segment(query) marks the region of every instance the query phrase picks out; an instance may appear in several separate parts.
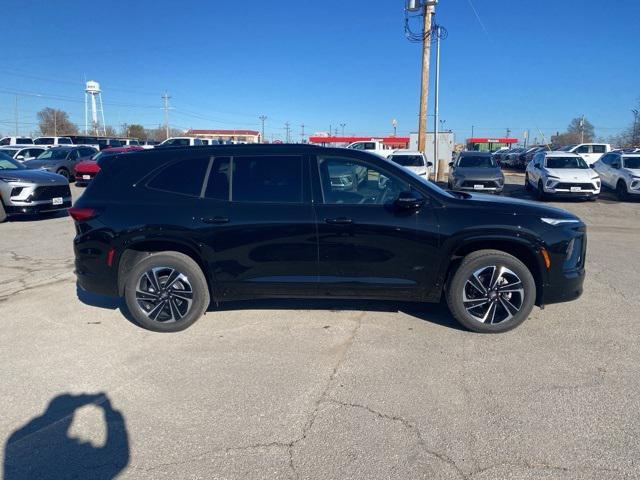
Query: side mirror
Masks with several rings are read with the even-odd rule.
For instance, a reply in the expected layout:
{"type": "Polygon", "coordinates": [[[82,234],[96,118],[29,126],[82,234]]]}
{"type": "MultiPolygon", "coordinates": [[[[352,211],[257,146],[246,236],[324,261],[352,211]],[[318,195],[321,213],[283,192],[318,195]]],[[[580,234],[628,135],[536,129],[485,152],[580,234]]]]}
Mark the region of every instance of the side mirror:
{"type": "Polygon", "coordinates": [[[427,163],[427,167],[433,167],[433,162],[428,161],[427,163]]]}
{"type": "Polygon", "coordinates": [[[449,162],[449,167],[453,167],[454,166],[454,162],[449,162]]]}
{"type": "Polygon", "coordinates": [[[415,192],[411,191],[402,191],[399,195],[395,202],[395,206],[400,209],[405,210],[417,210],[421,208],[425,203],[425,199],[418,196],[415,192]]]}
{"type": "Polygon", "coordinates": [[[19,155],[14,159],[22,161],[23,160],[26,158],[22,155],[19,155]]]}

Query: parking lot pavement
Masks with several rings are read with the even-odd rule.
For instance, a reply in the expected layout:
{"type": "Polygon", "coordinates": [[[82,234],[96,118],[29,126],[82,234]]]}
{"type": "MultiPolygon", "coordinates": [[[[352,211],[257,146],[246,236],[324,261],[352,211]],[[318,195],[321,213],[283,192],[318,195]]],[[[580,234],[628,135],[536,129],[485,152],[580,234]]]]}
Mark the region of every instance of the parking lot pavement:
{"type": "MultiPolygon", "coordinates": [[[[618,203],[609,193],[597,202],[565,202],[556,204],[580,215],[589,227],[588,274],[583,297],[575,302],[534,310],[530,319],[514,331],[500,335],[479,335],[459,329],[443,306],[401,305],[378,302],[271,301],[235,303],[209,313],[186,332],[166,335],[145,331],[123,318],[115,301],[78,293],[72,272],[73,222],[67,217],[14,221],[0,225],[0,379],[0,438],[4,441],[3,470],[5,479],[48,477],[109,478],[191,478],[248,479],[361,478],[365,479],[468,478],[622,479],[640,477],[640,348],[638,339],[640,203],[618,203]]],[[[519,177],[510,177],[506,194],[527,199],[519,177]]]]}

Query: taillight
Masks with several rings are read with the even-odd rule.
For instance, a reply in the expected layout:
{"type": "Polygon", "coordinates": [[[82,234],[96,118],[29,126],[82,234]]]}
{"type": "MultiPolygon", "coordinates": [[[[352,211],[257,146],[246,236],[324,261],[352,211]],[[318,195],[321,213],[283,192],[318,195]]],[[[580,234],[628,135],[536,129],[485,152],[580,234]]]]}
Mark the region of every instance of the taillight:
{"type": "Polygon", "coordinates": [[[70,215],[75,221],[80,222],[86,221],[96,217],[99,213],[98,209],[91,208],[79,208],[74,207],[67,209],[70,215]]]}

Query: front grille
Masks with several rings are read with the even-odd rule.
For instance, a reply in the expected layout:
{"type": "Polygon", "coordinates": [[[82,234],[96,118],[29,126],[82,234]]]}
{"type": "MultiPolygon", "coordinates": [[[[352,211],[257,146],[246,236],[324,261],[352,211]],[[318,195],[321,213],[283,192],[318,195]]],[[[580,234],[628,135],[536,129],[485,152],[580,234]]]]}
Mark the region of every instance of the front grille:
{"type": "Polygon", "coordinates": [[[58,186],[45,186],[37,187],[29,198],[29,201],[34,201],[49,200],[56,197],[67,197],[71,196],[70,187],[67,185],[62,185],[58,186]]]}
{"type": "Polygon", "coordinates": [[[570,190],[572,186],[573,187],[579,187],[583,190],[595,190],[595,188],[593,184],[589,183],[559,183],[553,188],[558,189],[563,189],[570,190]]]}
{"type": "Polygon", "coordinates": [[[464,181],[462,185],[463,188],[474,188],[475,185],[481,185],[485,188],[498,188],[498,186],[497,182],[493,181],[464,181]]]}

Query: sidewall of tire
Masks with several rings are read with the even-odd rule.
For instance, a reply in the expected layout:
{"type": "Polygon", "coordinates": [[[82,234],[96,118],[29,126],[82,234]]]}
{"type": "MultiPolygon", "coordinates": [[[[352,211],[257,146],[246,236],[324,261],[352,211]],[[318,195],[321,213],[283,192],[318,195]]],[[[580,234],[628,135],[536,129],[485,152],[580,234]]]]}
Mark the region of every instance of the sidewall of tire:
{"type": "Polygon", "coordinates": [[[519,260],[511,255],[500,251],[485,250],[470,254],[463,261],[453,276],[447,288],[447,303],[452,314],[461,324],[470,330],[480,333],[498,333],[505,332],[517,327],[528,318],[535,304],[536,294],[536,285],[533,276],[527,267],[519,260]],[[524,302],[520,310],[512,319],[505,323],[492,324],[484,324],[474,319],[465,309],[462,299],[462,293],[465,285],[471,274],[481,268],[489,265],[504,266],[516,273],[523,283],[525,291],[525,297],[524,302]]]}
{"type": "Polygon", "coordinates": [[[136,264],[129,273],[125,283],[124,291],[126,304],[131,315],[138,324],[146,329],[158,332],[175,332],[183,330],[189,327],[204,315],[210,304],[210,298],[208,284],[200,266],[192,259],[186,255],[176,252],[162,252],[149,255],[136,264]],[[190,310],[184,318],[174,323],[168,323],[156,322],[148,318],[141,310],[137,303],[135,295],[138,280],[143,273],[158,266],[174,268],[188,277],[194,294],[193,302],[190,310]]]}
{"type": "Polygon", "coordinates": [[[5,211],[4,206],[1,199],[0,200],[0,223],[2,223],[6,220],[8,216],[5,211]]]}

